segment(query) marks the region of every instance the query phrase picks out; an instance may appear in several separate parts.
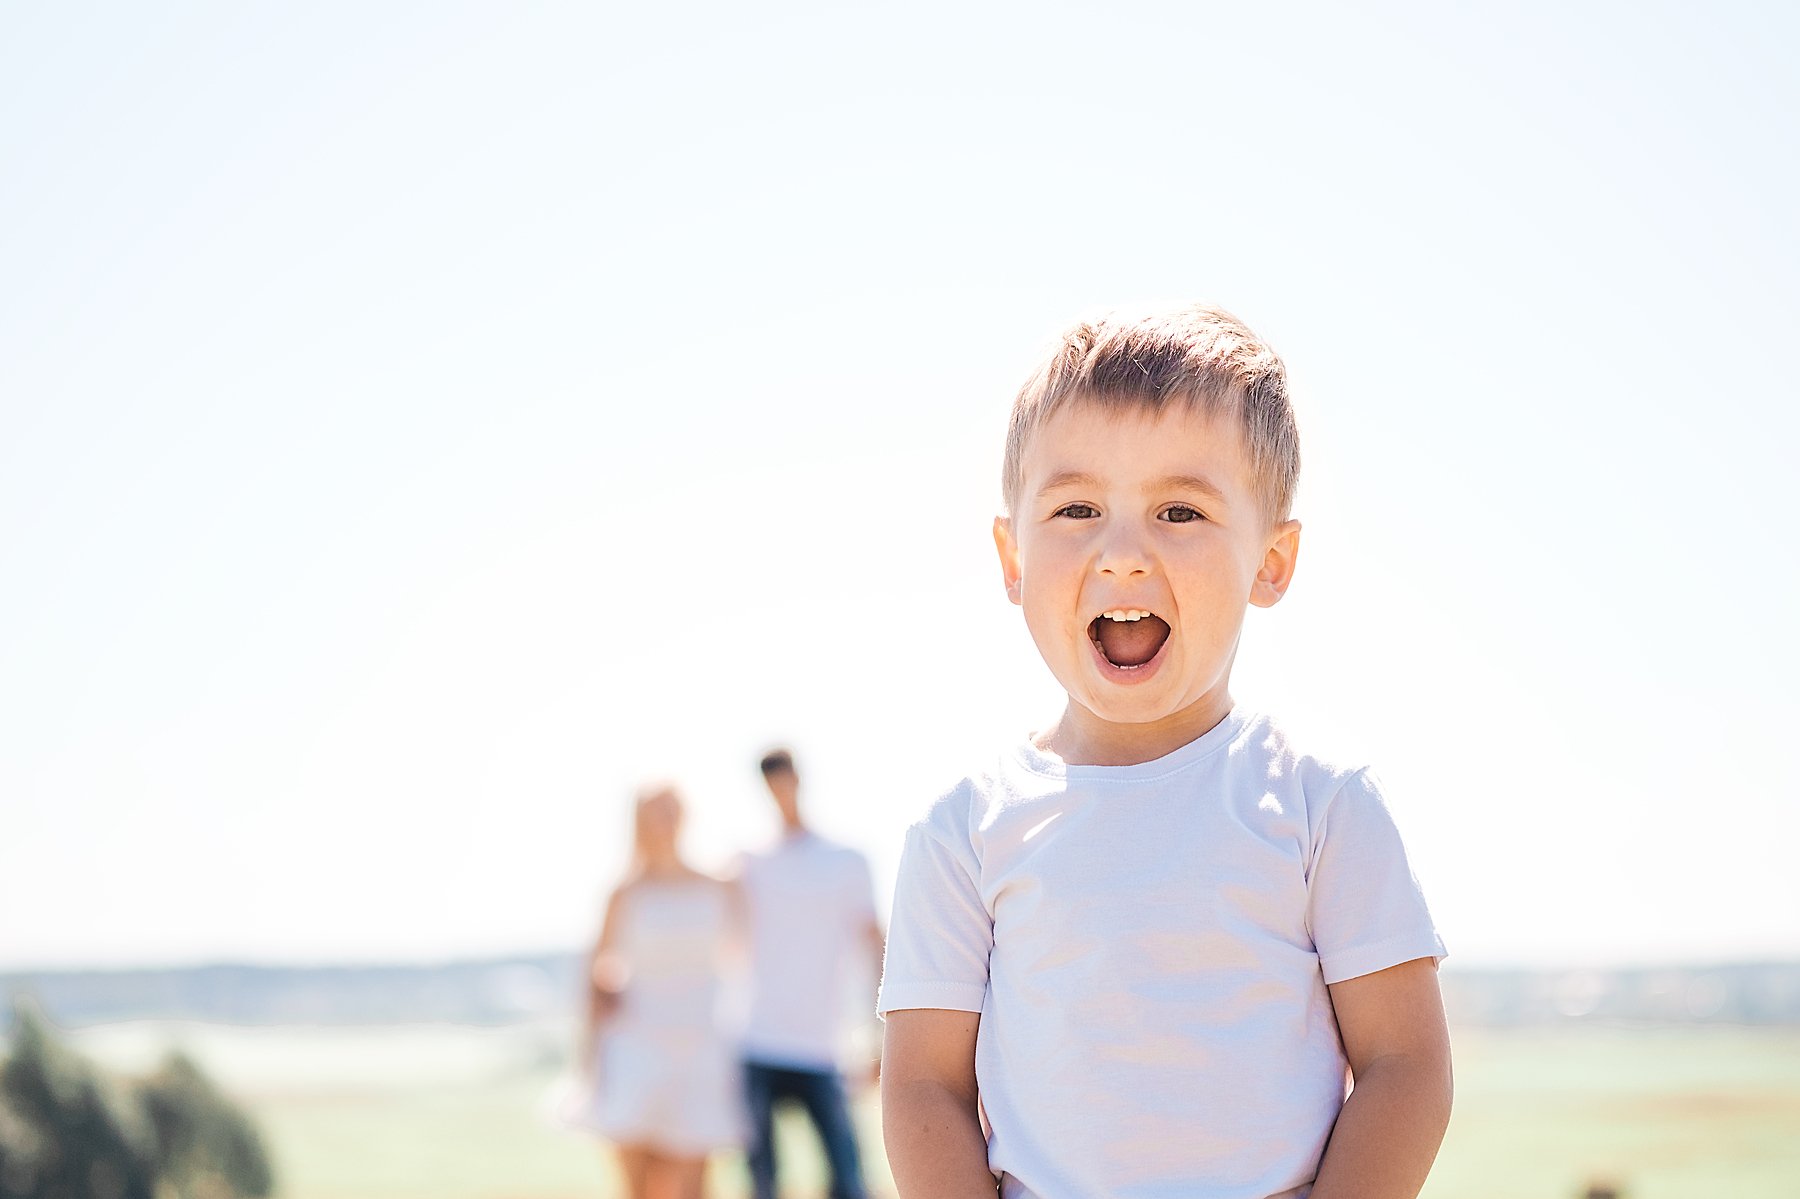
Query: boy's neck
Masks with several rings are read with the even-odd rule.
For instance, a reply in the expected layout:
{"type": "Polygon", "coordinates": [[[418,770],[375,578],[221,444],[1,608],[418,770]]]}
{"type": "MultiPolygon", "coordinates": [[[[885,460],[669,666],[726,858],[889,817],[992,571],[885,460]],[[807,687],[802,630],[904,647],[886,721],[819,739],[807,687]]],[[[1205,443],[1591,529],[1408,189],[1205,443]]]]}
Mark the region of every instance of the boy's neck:
{"type": "Polygon", "coordinates": [[[1125,725],[1104,720],[1072,699],[1056,724],[1034,737],[1035,745],[1056,755],[1067,765],[1128,766],[1148,762],[1164,756],[1203,736],[1227,717],[1234,706],[1229,693],[1222,689],[1215,695],[1209,695],[1187,708],[1156,722],[1125,725]]]}

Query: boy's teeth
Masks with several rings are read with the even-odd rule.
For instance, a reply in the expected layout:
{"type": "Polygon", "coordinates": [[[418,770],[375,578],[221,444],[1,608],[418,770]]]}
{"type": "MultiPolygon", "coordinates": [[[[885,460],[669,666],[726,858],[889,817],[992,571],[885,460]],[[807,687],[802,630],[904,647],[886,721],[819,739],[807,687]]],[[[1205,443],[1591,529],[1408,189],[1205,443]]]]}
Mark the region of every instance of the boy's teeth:
{"type": "Polygon", "coordinates": [[[1146,610],[1125,609],[1116,609],[1102,613],[1103,618],[1114,621],[1136,621],[1147,617],[1151,614],[1146,610]]]}

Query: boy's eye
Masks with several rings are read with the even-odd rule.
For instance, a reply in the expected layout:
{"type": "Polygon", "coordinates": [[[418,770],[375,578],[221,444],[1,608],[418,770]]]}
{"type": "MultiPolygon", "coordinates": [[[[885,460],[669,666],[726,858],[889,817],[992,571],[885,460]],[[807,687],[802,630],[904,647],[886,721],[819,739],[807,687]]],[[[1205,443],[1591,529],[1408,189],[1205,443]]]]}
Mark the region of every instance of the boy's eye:
{"type": "Polygon", "coordinates": [[[1204,514],[1187,505],[1174,505],[1160,514],[1161,518],[1172,523],[1185,523],[1205,519],[1204,514]]]}
{"type": "Polygon", "coordinates": [[[1095,519],[1099,514],[1097,509],[1089,504],[1077,502],[1066,505],[1056,511],[1055,516],[1077,519],[1095,519]]]}

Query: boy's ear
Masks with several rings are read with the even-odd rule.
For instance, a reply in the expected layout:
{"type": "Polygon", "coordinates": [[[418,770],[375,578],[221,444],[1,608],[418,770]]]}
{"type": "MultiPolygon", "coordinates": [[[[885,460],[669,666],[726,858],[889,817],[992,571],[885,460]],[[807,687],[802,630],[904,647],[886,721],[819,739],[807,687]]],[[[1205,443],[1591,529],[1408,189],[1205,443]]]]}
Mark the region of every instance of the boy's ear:
{"type": "Polygon", "coordinates": [[[1271,607],[1281,599],[1291,582],[1296,564],[1301,526],[1298,520],[1289,519],[1276,526],[1253,584],[1249,602],[1260,607],[1271,607]]]}
{"type": "Polygon", "coordinates": [[[1022,576],[1020,568],[1018,546],[1012,531],[1010,518],[1004,515],[994,518],[993,534],[1000,561],[1007,597],[1015,604],[1022,604],[1022,576]]]}

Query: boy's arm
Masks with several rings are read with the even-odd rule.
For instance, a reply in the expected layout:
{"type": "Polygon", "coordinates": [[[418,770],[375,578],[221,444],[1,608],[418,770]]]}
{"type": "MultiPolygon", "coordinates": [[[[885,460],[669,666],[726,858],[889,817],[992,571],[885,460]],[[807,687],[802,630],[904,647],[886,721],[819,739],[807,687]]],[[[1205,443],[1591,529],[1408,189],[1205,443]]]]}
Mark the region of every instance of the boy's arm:
{"type": "Polygon", "coordinates": [[[1323,1156],[1311,1199],[1413,1199],[1422,1188],[1448,1123],[1452,1097],[1450,1050],[1434,959],[1422,958],[1329,986],[1329,991],[1354,1082],[1323,1156]]]}
{"type": "Polygon", "coordinates": [[[998,1185],[988,1167],[986,1139],[981,1126],[974,1063],[979,1013],[941,1009],[906,1009],[887,1012],[881,1073],[883,1133],[889,1163],[900,1199],[994,1199],[998,1185]]]}

